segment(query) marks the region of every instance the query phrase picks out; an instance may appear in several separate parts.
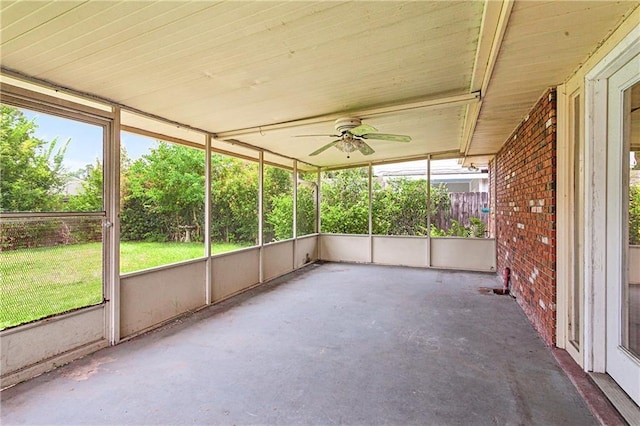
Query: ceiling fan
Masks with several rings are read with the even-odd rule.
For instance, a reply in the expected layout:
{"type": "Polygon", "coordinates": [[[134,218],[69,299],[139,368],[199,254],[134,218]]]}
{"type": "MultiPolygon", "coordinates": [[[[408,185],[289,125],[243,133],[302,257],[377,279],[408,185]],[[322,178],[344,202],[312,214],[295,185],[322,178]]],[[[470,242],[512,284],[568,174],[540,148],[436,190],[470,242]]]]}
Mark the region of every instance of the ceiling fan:
{"type": "Polygon", "coordinates": [[[410,136],[390,134],[377,133],[377,129],[372,126],[366,124],[362,124],[360,118],[348,117],[344,118],[340,118],[335,121],[335,129],[339,134],[325,135],[300,135],[297,137],[308,137],[327,136],[339,139],[333,141],[310,154],[311,157],[319,154],[332,147],[336,147],[339,150],[347,153],[347,158],[350,158],[350,153],[358,150],[364,155],[370,155],[375,152],[363,139],[382,140],[405,143],[412,141],[410,136]]]}

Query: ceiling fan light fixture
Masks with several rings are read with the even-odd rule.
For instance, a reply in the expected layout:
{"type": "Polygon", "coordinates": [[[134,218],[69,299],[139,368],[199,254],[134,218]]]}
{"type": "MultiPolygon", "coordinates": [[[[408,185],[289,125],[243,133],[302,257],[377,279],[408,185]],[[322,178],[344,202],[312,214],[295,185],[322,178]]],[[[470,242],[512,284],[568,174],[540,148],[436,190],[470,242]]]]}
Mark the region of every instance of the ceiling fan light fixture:
{"type": "Polygon", "coordinates": [[[359,151],[364,155],[370,155],[376,152],[363,140],[382,140],[386,141],[406,143],[411,141],[411,136],[402,135],[378,133],[376,128],[367,124],[363,124],[359,118],[351,117],[340,118],[335,121],[335,128],[338,134],[326,135],[299,135],[296,137],[312,137],[325,136],[332,137],[337,139],[321,147],[308,155],[313,156],[317,155],[332,147],[334,147],[342,152],[347,153],[347,158],[350,158],[350,152],[359,151]]]}
{"type": "Polygon", "coordinates": [[[361,149],[363,145],[362,141],[352,137],[351,135],[346,135],[334,146],[342,152],[347,153],[347,158],[350,158],[350,154],[355,151],[361,149]]]}

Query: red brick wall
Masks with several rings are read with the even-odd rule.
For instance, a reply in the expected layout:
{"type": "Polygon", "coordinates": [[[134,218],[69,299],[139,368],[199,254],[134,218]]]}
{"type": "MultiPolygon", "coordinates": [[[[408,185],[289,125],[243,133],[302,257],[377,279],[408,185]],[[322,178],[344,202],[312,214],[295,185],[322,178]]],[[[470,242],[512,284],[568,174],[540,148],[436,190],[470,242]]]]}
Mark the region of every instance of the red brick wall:
{"type": "Polygon", "coordinates": [[[495,233],[497,241],[497,266],[500,273],[508,266],[511,270],[511,289],[521,307],[548,345],[555,345],[556,310],[556,98],[556,89],[552,88],[546,91],[505,143],[490,166],[490,172],[495,182],[495,233]]]}
{"type": "Polygon", "coordinates": [[[495,238],[496,234],[496,226],[495,222],[496,216],[495,196],[496,196],[494,188],[495,188],[495,164],[496,160],[494,157],[489,164],[489,178],[488,182],[489,188],[489,200],[490,212],[488,220],[488,225],[489,237],[495,238]]]}

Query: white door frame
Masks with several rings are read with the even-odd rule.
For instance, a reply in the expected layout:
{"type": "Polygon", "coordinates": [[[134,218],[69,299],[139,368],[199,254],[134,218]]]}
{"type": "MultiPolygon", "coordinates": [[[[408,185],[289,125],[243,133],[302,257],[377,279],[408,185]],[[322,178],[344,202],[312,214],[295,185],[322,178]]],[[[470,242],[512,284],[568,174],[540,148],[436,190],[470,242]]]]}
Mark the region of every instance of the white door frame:
{"type": "MultiPolygon", "coordinates": [[[[580,225],[584,223],[584,190],[579,200],[575,195],[575,188],[584,188],[583,170],[576,170],[584,160],[584,86],[578,79],[569,84],[559,85],[557,90],[558,130],[557,153],[559,167],[557,174],[557,229],[558,235],[556,252],[558,281],[557,296],[556,345],[566,350],[580,366],[584,367],[584,279],[580,280],[576,273],[578,258],[583,259],[584,248],[576,249],[576,242],[584,236],[584,228],[577,229],[576,216],[581,215],[580,225]],[[578,346],[572,341],[575,325],[572,320],[579,321],[578,346]],[[582,298],[574,302],[575,290],[576,285],[582,298]],[[579,308],[579,320],[574,311],[576,303],[579,308]],[[580,103],[576,109],[576,99],[580,103]]],[[[584,266],[581,272],[584,276],[584,266]]]]}
{"type": "Polygon", "coordinates": [[[607,236],[606,228],[607,218],[607,125],[608,79],[631,59],[640,53],[640,25],[636,27],[585,76],[585,95],[586,99],[585,118],[585,186],[586,190],[585,199],[585,290],[584,294],[585,320],[584,346],[585,358],[584,371],[606,373],[606,324],[607,236]]]}

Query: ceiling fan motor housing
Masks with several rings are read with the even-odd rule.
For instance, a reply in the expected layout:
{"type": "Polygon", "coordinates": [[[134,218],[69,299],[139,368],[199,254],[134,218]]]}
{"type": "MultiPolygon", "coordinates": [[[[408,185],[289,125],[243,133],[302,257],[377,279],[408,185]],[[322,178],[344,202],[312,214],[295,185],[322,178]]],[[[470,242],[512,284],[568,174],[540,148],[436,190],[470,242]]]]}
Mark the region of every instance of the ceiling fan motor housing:
{"type": "Polygon", "coordinates": [[[348,117],[346,118],[340,118],[335,121],[335,128],[338,133],[342,133],[348,130],[352,129],[361,125],[361,119],[352,117],[348,117]]]}

